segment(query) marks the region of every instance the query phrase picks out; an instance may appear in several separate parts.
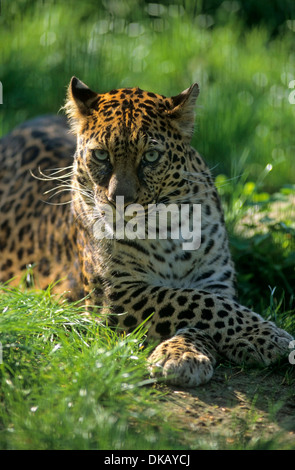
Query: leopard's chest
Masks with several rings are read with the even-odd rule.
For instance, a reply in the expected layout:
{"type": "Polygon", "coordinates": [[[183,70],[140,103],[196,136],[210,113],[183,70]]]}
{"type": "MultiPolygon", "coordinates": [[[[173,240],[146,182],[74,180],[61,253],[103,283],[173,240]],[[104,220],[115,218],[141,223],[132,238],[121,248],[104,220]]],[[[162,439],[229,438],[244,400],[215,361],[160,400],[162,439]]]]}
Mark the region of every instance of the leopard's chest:
{"type": "Polygon", "coordinates": [[[123,241],[115,243],[115,247],[112,251],[112,270],[121,271],[129,274],[132,279],[149,283],[151,285],[163,285],[171,287],[193,287],[197,271],[198,273],[199,258],[196,250],[183,250],[182,240],[134,240],[132,243],[123,241]]]}
{"type": "Polygon", "coordinates": [[[183,228],[173,231],[173,225],[169,226],[169,231],[164,231],[162,236],[150,237],[150,232],[144,232],[142,238],[135,237],[131,239],[125,235],[123,239],[100,240],[99,249],[100,254],[98,262],[100,268],[100,275],[115,285],[119,280],[128,284],[135,282],[141,282],[157,286],[161,285],[174,288],[190,288],[203,287],[209,278],[212,283],[224,270],[229,258],[227,253],[226,234],[225,229],[218,223],[218,219],[214,218],[210,220],[204,216],[202,224],[196,224],[184,231],[183,228]]]}

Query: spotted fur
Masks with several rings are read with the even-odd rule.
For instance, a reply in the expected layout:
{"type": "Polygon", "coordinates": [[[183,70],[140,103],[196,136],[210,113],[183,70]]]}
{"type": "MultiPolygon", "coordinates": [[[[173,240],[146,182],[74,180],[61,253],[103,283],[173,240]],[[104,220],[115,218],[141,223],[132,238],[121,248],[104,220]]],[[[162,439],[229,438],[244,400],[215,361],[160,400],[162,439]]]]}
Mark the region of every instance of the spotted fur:
{"type": "Polygon", "coordinates": [[[57,291],[67,291],[71,299],[87,298],[88,309],[103,305],[103,313],[114,326],[129,332],[148,319],[148,338],[160,341],[148,360],[151,374],[163,376],[169,381],[184,386],[195,386],[210,380],[218,354],[238,363],[243,361],[269,364],[286,353],[292,336],[237,302],[235,291],[235,273],[230,254],[221,204],[209,170],[200,156],[190,145],[194,124],[194,109],[199,90],[196,83],[178,96],[168,98],[136,88],[125,88],[102,94],[95,93],[73,76],[65,105],[74,138],[62,117],[43,117],[24,124],[2,139],[0,144],[1,182],[0,227],[1,281],[15,277],[14,284],[19,282],[21,274],[29,264],[34,266],[35,283],[42,288],[55,281],[64,279],[55,286],[57,291]],[[124,196],[126,207],[132,203],[139,203],[147,210],[148,204],[202,204],[201,244],[198,250],[187,251],[182,249],[181,240],[170,238],[166,239],[96,239],[94,227],[102,216],[101,204],[107,204],[115,212],[116,196],[124,196]],[[150,151],[155,161],[147,160],[150,151]]]}

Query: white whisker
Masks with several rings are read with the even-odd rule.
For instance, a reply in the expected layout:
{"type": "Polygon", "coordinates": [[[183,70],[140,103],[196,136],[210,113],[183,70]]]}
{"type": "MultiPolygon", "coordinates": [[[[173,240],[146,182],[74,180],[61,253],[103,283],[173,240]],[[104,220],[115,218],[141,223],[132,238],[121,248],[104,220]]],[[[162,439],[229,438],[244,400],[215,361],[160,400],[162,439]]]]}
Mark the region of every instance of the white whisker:
{"type": "Polygon", "coordinates": [[[41,177],[34,174],[32,170],[30,170],[31,175],[36,179],[42,181],[51,181],[63,179],[72,177],[74,173],[73,171],[73,167],[71,166],[67,166],[69,167],[64,167],[57,169],[58,168],[50,169],[46,169],[42,171],[40,167],[38,167],[39,175],[40,173],[41,177]],[[69,169],[71,169],[71,171],[61,175],[55,176],[59,173],[69,169]],[[47,175],[43,172],[46,171],[50,172],[52,173],[47,175]]]}

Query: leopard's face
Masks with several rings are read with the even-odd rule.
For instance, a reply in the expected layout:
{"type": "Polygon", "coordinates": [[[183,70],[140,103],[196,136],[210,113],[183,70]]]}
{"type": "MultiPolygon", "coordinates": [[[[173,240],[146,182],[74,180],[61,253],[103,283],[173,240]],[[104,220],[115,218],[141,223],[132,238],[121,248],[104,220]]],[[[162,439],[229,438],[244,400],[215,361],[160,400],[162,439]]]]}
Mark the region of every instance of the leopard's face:
{"type": "Polygon", "coordinates": [[[146,208],[148,204],[164,201],[178,196],[185,186],[185,182],[181,175],[186,169],[186,159],[190,151],[190,138],[192,133],[194,117],[193,112],[195,100],[198,94],[198,86],[194,85],[177,97],[168,98],[136,88],[128,88],[116,90],[103,94],[97,94],[93,92],[81,82],[73,77],[69,91],[69,100],[66,106],[72,120],[78,143],[74,167],[77,185],[87,204],[95,208],[107,203],[114,207],[118,196],[124,197],[124,204],[138,203],[146,208]]]}

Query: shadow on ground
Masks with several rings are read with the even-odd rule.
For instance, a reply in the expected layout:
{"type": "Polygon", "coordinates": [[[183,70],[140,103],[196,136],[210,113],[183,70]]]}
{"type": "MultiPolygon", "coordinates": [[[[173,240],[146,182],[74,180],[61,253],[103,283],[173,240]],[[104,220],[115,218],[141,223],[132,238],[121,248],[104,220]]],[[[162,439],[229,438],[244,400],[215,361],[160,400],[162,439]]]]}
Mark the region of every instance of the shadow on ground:
{"type": "Polygon", "coordinates": [[[184,445],[193,446],[196,441],[198,446],[203,439],[206,446],[218,441],[223,441],[225,446],[231,446],[239,448],[271,446],[277,448],[295,449],[295,367],[282,367],[282,369],[272,370],[266,369],[262,370],[252,369],[245,370],[235,367],[221,365],[217,369],[211,382],[195,389],[186,390],[174,387],[166,387],[167,394],[163,405],[173,423],[184,431],[184,445]]]}

